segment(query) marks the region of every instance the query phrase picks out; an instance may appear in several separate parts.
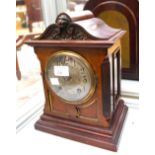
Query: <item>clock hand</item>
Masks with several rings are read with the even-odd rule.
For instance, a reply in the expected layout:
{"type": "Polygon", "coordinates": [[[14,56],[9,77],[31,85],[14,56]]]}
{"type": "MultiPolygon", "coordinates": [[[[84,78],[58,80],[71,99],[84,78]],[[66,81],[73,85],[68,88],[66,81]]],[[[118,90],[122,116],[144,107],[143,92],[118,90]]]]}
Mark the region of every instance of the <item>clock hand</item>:
{"type": "Polygon", "coordinates": [[[66,77],[62,77],[64,81],[68,81],[72,80],[72,77],[70,76],[66,77]]]}
{"type": "Polygon", "coordinates": [[[81,91],[81,89],[79,87],[77,90],[78,95],[80,95],[81,91]]]}

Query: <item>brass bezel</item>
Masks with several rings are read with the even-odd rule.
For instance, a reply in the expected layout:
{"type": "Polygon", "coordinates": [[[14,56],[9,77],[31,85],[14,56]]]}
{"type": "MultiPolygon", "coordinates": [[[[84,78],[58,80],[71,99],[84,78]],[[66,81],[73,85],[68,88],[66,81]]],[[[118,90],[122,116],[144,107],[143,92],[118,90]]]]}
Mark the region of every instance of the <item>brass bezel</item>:
{"type": "Polygon", "coordinates": [[[75,52],[68,50],[62,50],[60,51],[59,51],[51,55],[46,62],[45,69],[45,78],[51,91],[62,101],[69,104],[76,105],[80,105],[86,103],[93,95],[96,89],[97,81],[95,73],[92,68],[88,61],[79,54],[75,52]],[[65,55],[74,57],[80,61],[85,65],[88,70],[89,74],[90,72],[91,82],[91,88],[89,92],[85,97],[80,100],[76,101],[70,101],[66,100],[63,98],[57,95],[52,89],[51,84],[47,76],[47,66],[49,61],[50,61],[56,57],[60,56],[64,56],[65,55]]]}

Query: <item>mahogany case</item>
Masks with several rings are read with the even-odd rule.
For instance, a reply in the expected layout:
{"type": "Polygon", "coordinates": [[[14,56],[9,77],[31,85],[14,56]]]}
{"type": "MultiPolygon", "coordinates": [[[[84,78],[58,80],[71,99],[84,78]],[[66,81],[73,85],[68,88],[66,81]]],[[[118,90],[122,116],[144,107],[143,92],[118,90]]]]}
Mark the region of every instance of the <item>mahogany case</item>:
{"type": "Polygon", "coordinates": [[[27,41],[27,44],[33,46],[36,54],[40,62],[42,73],[43,87],[44,85],[45,103],[44,112],[40,119],[35,124],[36,129],[60,136],[82,142],[88,144],[107,149],[114,151],[116,151],[119,138],[128,108],[120,98],[121,92],[120,80],[121,78],[121,61],[120,57],[121,53],[121,48],[120,43],[125,31],[118,29],[114,29],[110,27],[100,19],[94,17],[94,15],[89,11],[85,11],[77,15],[69,15],[65,13],[61,13],[56,20],[56,24],[52,24],[37,38],[27,41]],[[73,51],[84,57],[89,62],[95,73],[97,81],[96,89],[93,95],[86,103],[78,105],[67,104],[58,98],[50,89],[45,77],[45,69],[48,58],[55,53],[62,50],[73,51]]]}

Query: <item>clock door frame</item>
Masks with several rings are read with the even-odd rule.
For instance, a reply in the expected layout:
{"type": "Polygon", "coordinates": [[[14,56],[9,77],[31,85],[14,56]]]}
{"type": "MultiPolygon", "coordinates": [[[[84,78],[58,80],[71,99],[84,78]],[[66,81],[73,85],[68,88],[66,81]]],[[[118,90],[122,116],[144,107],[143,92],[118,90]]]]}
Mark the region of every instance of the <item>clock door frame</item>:
{"type": "Polygon", "coordinates": [[[97,0],[89,0],[86,4],[84,8],[84,10],[89,10],[91,11],[97,16],[102,13],[106,11],[115,11],[119,12],[124,16],[125,16],[128,22],[129,30],[129,67],[127,68],[122,68],[122,78],[124,79],[135,80],[139,80],[139,4],[138,0],[97,0]]]}

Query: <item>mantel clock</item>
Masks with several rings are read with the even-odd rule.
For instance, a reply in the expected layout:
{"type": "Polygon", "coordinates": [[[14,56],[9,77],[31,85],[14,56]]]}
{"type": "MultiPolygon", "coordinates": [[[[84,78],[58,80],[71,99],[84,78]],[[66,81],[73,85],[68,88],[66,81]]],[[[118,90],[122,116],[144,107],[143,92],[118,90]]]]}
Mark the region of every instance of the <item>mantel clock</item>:
{"type": "Polygon", "coordinates": [[[36,55],[40,61],[41,67],[45,98],[45,103],[44,112],[40,119],[35,124],[36,129],[53,134],[92,145],[114,151],[117,151],[117,145],[127,111],[127,108],[124,103],[120,98],[121,89],[120,86],[121,71],[120,73],[121,57],[120,59],[121,51],[120,42],[125,32],[120,29],[115,29],[109,26],[101,20],[97,18],[89,11],[84,11],[77,15],[62,13],[57,16],[56,23],[49,26],[47,28],[39,37],[32,40],[27,41],[28,44],[34,47],[36,55]]]}

